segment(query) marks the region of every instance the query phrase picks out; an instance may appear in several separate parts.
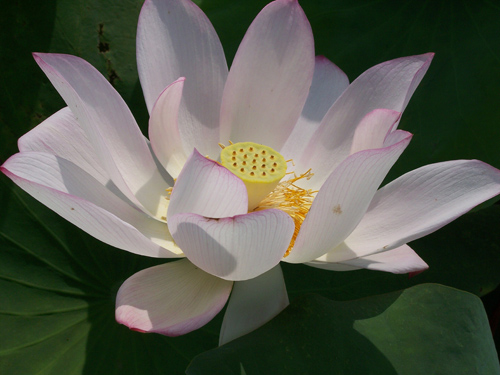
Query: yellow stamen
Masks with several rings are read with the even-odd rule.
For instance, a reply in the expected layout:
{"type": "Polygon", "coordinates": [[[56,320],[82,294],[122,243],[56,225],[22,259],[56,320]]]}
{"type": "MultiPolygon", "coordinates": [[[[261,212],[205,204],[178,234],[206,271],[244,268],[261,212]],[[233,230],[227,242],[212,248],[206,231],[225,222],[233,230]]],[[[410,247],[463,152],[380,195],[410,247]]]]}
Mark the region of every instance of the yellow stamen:
{"type": "Polygon", "coordinates": [[[164,197],[168,200],[169,200],[173,190],[173,187],[170,187],[164,190],[167,192],[167,196],[164,197]]]}
{"type": "Polygon", "coordinates": [[[248,207],[249,211],[253,210],[278,184],[281,179],[285,176],[287,165],[282,155],[269,147],[251,142],[240,142],[225,147],[221,152],[221,164],[242,180],[247,188],[248,196],[248,207]],[[252,160],[248,163],[246,160],[252,160]]]}
{"type": "Polygon", "coordinates": [[[294,184],[298,181],[305,178],[310,179],[313,175],[310,168],[308,171],[299,176],[295,176],[287,181],[280,182],[277,186],[268,196],[264,198],[254,210],[256,211],[274,208],[279,209],[289,214],[293,219],[295,226],[294,233],[288,248],[284,255],[284,257],[288,256],[293,247],[301,226],[312,204],[314,197],[317,192],[310,189],[303,189],[294,184]]]}

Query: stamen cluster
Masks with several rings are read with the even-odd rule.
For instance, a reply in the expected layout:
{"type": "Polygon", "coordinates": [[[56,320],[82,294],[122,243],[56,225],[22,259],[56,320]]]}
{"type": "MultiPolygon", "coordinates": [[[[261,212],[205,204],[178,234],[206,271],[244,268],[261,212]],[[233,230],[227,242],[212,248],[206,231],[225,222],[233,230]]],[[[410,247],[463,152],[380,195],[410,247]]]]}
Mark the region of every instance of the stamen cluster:
{"type": "Polygon", "coordinates": [[[304,189],[294,184],[298,181],[304,178],[308,180],[313,176],[310,168],[308,171],[298,176],[294,174],[294,177],[288,180],[280,182],[275,189],[264,198],[254,210],[256,211],[274,208],[281,210],[289,214],[292,218],[295,225],[295,229],[289,247],[285,253],[284,257],[288,256],[294,245],[301,226],[311,206],[317,192],[310,189],[304,189]]]}

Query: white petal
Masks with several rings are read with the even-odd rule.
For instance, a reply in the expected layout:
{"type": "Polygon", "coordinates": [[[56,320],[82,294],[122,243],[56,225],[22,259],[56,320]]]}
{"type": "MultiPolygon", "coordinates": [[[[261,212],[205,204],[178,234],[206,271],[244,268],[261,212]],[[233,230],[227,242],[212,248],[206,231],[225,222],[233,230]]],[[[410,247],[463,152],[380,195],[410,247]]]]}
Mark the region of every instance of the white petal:
{"type": "Polygon", "coordinates": [[[313,267],[337,271],[347,271],[365,268],[366,269],[389,272],[397,274],[406,274],[404,273],[423,271],[429,267],[407,244],[391,250],[345,261],[339,263],[329,262],[331,255],[335,253],[335,249],[319,258],[305,264],[313,267]]]}
{"type": "Polygon", "coordinates": [[[152,110],[149,122],[149,134],[152,147],[159,161],[167,171],[173,178],[177,178],[182,168],[186,162],[187,156],[184,150],[178,126],[178,114],[184,83],[184,78],[181,78],[170,85],[161,93],[152,110]]]}
{"type": "Polygon", "coordinates": [[[66,160],[50,154],[34,152],[23,152],[13,156],[2,165],[1,170],[19,186],[28,193],[64,218],[98,239],[110,245],[141,255],[156,257],[177,257],[175,253],[182,254],[180,250],[174,243],[168,231],[167,225],[151,218],[130,206],[115,195],[91,176],[77,166],[66,160]]]}
{"type": "Polygon", "coordinates": [[[368,210],[356,229],[345,241],[348,246],[356,252],[359,256],[397,247],[433,232],[465,213],[475,206],[499,194],[500,190],[500,171],[484,163],[474,160],[459,160],[428,165],[408,173],[385,186],[376,193],[368,210]]]}
{"type": "Polygon", "coordinates": [[[399,120],[401,113],[396,111],[385,109],[375,109],[366,115],[361,121],[356,129],[354,134],[350,153],[352,154],[363,150],[380,148],[384,147],[384,141],[393,127],[399,120]]]}
{"type": "Polygon", "coordinates": [[[221,111],[221,143],[227,143],[229,139],[234,142],[250,141],[266,145],[279,151],[295,125],[303,107],[312,81],[314,66],[314,44],[310,25],[298,1],[278,0],[267,5],[254,20],[242,41],[232,64],[224,90],[221,111]]]}
{"type": "Polygon", "coordinates": [[[349,85],[348,79],[344,72],[323,56],[317,56],[315,62],[314,74],[310,90],[305,105],[299,118],[285,144],[280,152],[284,155],[285,159],[290,159],[299,160],[305,147],[319,126],[324,116],[335,101],[349,85]]]}
{"type": "Polygon", "coordinates": [[[99,160],[87,138],[70,109],[65,107],[48,118],[33,129],[18,139],[18,147],[21,152],[27,152],[31,151],[40,152],[44,152],[55,155],[70,161],[84,170],[105,186],[110,180],[109,177],[100,165],[99,160]]]}
{"type": "Polygon", "coordinates": [[[178,214],[169,219],[168,224],[175,241],[183,250],[190,261],[207,272],[224,279],[237,281],[250,279],[258,276],[277,265],[288,247],[294,230],[293,221],[289,215],[279,210],[271,209],[235,216],[230,218],[214,219],[207,218],[194,214],[178,214]]]}
{"type": "Polygon", "coordinates": [[[157,218],[162,215],[158,211],[161,199],[165,194],[164,190],[168,186],[159,173],[147,144],[130,111],[123,100],[116,91],[102,75],[93,67],[85,61],[75,56],[54,54],[34,54],[35,59],[59,93],[67,103],[89,140],[99,158],[100,164],[123,194],[135,204],[157,218]]]}
{"type": "Polygon", "coordinates": [[[268,322],[288,306],[289,302],[284,280],[280,265],[277,265],[269,271],[253,279],[235,282],[231,296],[224,316],[219,339],[219,345],[222,345],[237,338],[253,331],[268,322]]]}
{"type": "MultiPolygon", "coordinates": [[[[377,189],[392,166],[396,161],[409,143],[411,136],[408,132],[407,138],[399,143],[382,149],[366,150],[349,156],[329,177],[316,196],[310,209],[301,227],[291,253],[283,260],[292,263],[300,263],[312,260],[328,252],[342,242],[356,227],[365,213],[377,189]]],[[[337,262],[352,258],[349,253],[347,259],[345,254],[339,254],[337,262]]]]}
{"type": "Polygon", "coordinates": [[[408,132],[401,130],[397,129],[388,134],[385,139],[382,146],[386,147],[394,144],[399,142],[407,137],[408,132]]]}
{"type": "Polygon", "coordinates": [[[227,66],[222,47],[216,33],[207,17],[195,4],[187,0],[146,0],[142,8],[137,31],[137,60],[140,79],[147,105],[150,112],[160,93],[169,85],[180,77],[186,77],[182,101],[179,112],[180,133],[186,148],[185,152],[188,156],[195,147],[203,154],[216,159],[219,152],[219,113],[223,89],[227,74],[227,66]]]}
{"type": "Polygon", "coordinates": [[[369,69],[356,79],[343,93],[326,114],[320,126],[308,144],[300,160],[295,160],[296,165],[295,172],[301,173],[311,168],[314,175],[309,181],[304,181],[304,187],[318,189],[338,164],[344,160],[350,153],[353,135],[356,128],[365,115],[377,108],[384,108],[396,111],[403,112],[410,98],[427,70],[434,54],[424,54],[424,55],[405,57],[385,62],[369,69]]]}
{"type": "Polygon", "coordinates": [[[216,218],[227,217],[246,213],[248,208],[248,193],[243,181],[236,176],[227,169],[216,162],[208,159],[199,154],[197,150],[195,149],[186,163],[177,180],[170,198],[170,203],[167,217],[169,221],[174,214],[185,213],[193,213],[212,218],[216,218]]]}
{"type": "Polygon", "coordinates": [[[116,310],[115,315],[117,322],[125,325],[131,329],[143,332],[154,332],[169,336],[176,336],[185,334],[201,327],[210,321],[224,306],[231,292],[232,282],[217,278],[204,272],[185,259],[149,268],[136,273],[125,281],[119,290],[116,299],[116,310]]]}

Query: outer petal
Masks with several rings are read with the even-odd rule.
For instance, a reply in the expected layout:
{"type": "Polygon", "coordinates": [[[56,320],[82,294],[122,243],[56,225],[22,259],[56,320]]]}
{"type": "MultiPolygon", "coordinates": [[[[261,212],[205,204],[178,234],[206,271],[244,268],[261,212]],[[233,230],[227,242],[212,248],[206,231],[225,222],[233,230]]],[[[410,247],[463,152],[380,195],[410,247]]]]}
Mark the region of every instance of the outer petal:
{"type": "Polygon", "coordinates": [[[356,127],[366,114],[377,108],[385,108],[400,112],[404,110],[410,98],[427,70],[434,54],[425,54],[423,55],[406,57],[393,60],[380,64],[368,70],[356,79],[345,91],[333,105],[325,116],[320,126],[310,141],[301,159],[296,161],[296,172],[302,172],[312,168],[315,176],[303,185],[308,188],[317,189],[341,161],[349,155],[353,136],[356,127]]]}
{"type": "Polygon", "coordinates": [[[366,214],[358,226],[344,242],[360,256],[398,247],[403,244],[424,236],[442,227],[468,211],[475,206],[500,193],[500,171],[484,163],[474,160],[459,160],[428,165],[408,173],[385,186],[377,192],[366,214]]]}
{"type": "Polygon", "coordinates": [[[165,187],[168,186],[159,173],[144,137],[140,131],[130,111],[123,100],[110,84],[98,71],[85,61],[75,56],[54,54],[34,54],[35,59],[77,118],[100,160],[100,164],[106,171],[112,180],[128,199],[152,215],[158,217],[162,215],[158,211],[159,205],[165,194],[165,187]]]}
{"type": "Polygon", "coordinates": [[[384,142],[390,131],[399,120],[401,113],[399,112],[386,109],[375,109],[366,115],[361,121],[355,131],[350,152],[352,154],[363,150],[380,148],[384,147],[384,142]]]}
{"type": "Polygon", "coordinates": [[[180,78],[169,86],[161,93],[152,110],[149,122],[149,134],[152,147],[158,159],[164,167],[173,178],[177,178],[182,168],[186,162],[187,158],[179,131],[178,122],[178,113],[181,100],[184,83],[185,78],[180,78]]]}
{"type": "Polygon", "coordinates": [[[280,152],[288,159],[299,160],[304,149],[312,136],[319,126],[324,116],[335,101],[349,85],[349,80],[345,73],[334,64],[323,56],[317,56],[315,62],[314,74],[310,90],[305,105],[299,118],[285,144],[280,152]]]}
{"type": "Polygon", "coordinates": [[[185,259],[179,261],[167,263],[140,271],[126,280],[119,290],[116,299],[116,321],[132,329],[143,332],[154,332],[169,336],[176,336],[185,334],[201,327],[207,323],[223,308],[231,292],[232,282],[217,278],[204,272],[185,259]]]}
{"type": "Polygon", "coordinates": [[[259,14],[249,28],[235,56],[224,90],[221,112],[221,143],[227,143],[229,139],[234,142],[250,141],[267,145],[279,151],[295,125],[303,107],[312,81],[314,66],[314,45],[310,25],[303,11],[296,0],[277,0],[267,5],[259,14]]]}
{"type": "MultiPolygon", "coordinates": [[[[409,143],[411,136],[408,132],[406,139],[394,145],[381,149],[368,150],[359,152],[348,157],[329,177],[318,193],[301,227],[291,253],[283,260],[292,263],[300,263],[312,260],[328,252],[342,242],[356,227],[365,213],[377,189],[392,166],[396,161],[409,143]]],[[[346,251],[338,254],[337,262],[353,258],[352,252],[346,251]]]]}
{"type": "Polygon", "coordinates": [[[105,185],[109,182],[109,177],[100,165],[99,160],[81,127],[79,125],[76,118],[68,107],[65,107],[48,118],[33,129],[18,139],[18,147],[21,152],[27,152],[31,151],[48,153],[66,159],[77,165],[91,175],[102,184],[105,185]]]}
{"type": "Polygon", "coordinates": [[[284,280],[280,265],[277,265],[269,271],[253,279],[235,282],[231,296],[224,316],[219,339],[219,345],[222,345],[237,338],[253,331],[268,322],[283,310],[289,303],[288,297],[284,280]]]}
{"type": "Polygon", "coordinates": [[[169,219],[169,228],[176,242],[182,249],[191,262],[207,272],[224,279],[237,281],[250,279],[260,275],[277,265],[284,254],[290,242],[294,229],[293,221],[289,215],[279,210],[271,209],[220,219],[210,219],[194,214],[178,214],[169,219]]]}
{"type": "MultiPolygon", "coordinates": [[[[399,274],[422,271],[429,267],[408,245],[403,245],[395,249],[379,253],[357,258],[339,263],[328,262],[330,253],[305,264],[313,267],[337,271],[346,271],[364,268],[366,269],[389,272],[399,274]]],[[[334,257],[335,250],[331,250],[334,257]]]]}
{"type": "Polygon", "coordinates": [[[246,188],[242,180],[236,176],[227,169],[219,164],[200,155],[195,148],[188,160],[177,180],[170,198],[170,204],[168,210],[168,221],[174,214],[185,213],[193,213],[212,218],[218,218],[237,215],[246,213],[248,208],[248,196],[246,188]]]}
{"type": "Polygon", "coordinates": [[[168,231],[166,224],[150,218],[141,212],[133,208],[116,196],[87,173],[70,162],[50,154],[34,152],[23,152],[13,156],[2,165],[1,170],[18,185],[24,190],[64,218],[98,239],[108,244],[137,254],[155,257],[175,257],[182,253],[174,243],[168,231]]]}
{"type": "Polygon", "coordinates": [[[143,5],[139,19],[137,35],[137,58],[139,74],[147,105],[150,112],[159,95],[166,87],[179,77],[186,77],[182,103],[179,112],[180,131],[186,148],[185,152],[188,156],[196,146],[203,154],[216,158],[218,154],[219,128],[219,113],[223,89],[227,74],[227,67],[222,47],[216,33],[207,17],[195,4],[187,0],[147,0],[143,5]]]}

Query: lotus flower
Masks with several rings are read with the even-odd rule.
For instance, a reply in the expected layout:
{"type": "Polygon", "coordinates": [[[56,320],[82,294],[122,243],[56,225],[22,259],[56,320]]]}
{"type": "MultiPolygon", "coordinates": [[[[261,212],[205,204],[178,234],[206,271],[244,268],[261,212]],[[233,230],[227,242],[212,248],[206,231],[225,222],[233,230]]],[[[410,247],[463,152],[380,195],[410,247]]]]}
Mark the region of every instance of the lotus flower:
{"type": "Polygon", "coordinates": [[[432,60],[432,54],[400,58],[372,67],[350,84],[345,74],[325,57],[315,57],[310,24],[296,0],[276,0],[265,7],[250,26],[228,71],[221,43],[208,19],[197,6],[187,0],[146,0],[140,15],[137,37],[138,72],[150,116],[149,128],[150,144],[142,135],[128,107],[105,78],[79,57],[55,54],[33,54],[37,62],[68,105],[18,140],[20,152],[6,161],[1,170],[25,191],[66,219],[103,242],[140,255],[163,258],[184,258],[140,271],[124,282],[117,295],[116,320],[134,330],[177,336],[204,326],[224,307],[231,293],[219,340],[222,344],[255,329],[280,312],[289,303],[279,261],[302,263],[331,270],[371,269],[399,273],[419,271],[428,267],[406,243],[433,232],[484,201],[500,193],[500,171],[479,161],[453,161],[425,166],[407,174],[377,190],[393,164],[409,144],[412,134],[396,129],[401,115],[432,60]]]}

